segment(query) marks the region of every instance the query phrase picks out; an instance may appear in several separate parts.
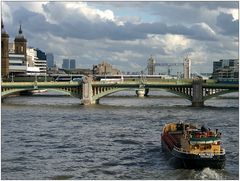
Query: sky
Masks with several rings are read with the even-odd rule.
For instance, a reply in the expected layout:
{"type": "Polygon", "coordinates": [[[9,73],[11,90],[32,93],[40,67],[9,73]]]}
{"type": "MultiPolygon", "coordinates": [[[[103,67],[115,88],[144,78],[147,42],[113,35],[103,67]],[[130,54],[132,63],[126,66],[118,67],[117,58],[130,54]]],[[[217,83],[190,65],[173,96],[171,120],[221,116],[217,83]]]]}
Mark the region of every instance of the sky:
{"type": "MultiPolygon", "coordinates": [[[[153,2],[113,2],[68,2],[61,1],[21,2],[3,1],[1,5],[2,11],[2,17],[6,30],[10,36],[10,41],[13,41],[18,32],[20,22],[21,22],[23,33],[28,42],[28,46],[38,48],[45,52],[49,52],[53,53],[56,64],[61,67],[63,58],[76,59],[77,68],[92,68],[92,66],[105,61],[113,65],[113,67],[125,72],[139,72],[143,70],[147,67],[147,61],[151,54],[157,63],[182,63],[185,56],[187,56],[191,59],[192,65],[192,72],[203,73],[212,73],[213,62],[222,59],[238,58],[239,42],[239,19],[238,15],[239,11],[238,2],[222,2],[224,1],[200,2],[173,2],[169,1],[153,2]]],[[[167,67],[156,67],[156,73],[167,73],[167,67]]],[[[182,71],[182,67],[173,67],[173,71],[182,71]]]]}

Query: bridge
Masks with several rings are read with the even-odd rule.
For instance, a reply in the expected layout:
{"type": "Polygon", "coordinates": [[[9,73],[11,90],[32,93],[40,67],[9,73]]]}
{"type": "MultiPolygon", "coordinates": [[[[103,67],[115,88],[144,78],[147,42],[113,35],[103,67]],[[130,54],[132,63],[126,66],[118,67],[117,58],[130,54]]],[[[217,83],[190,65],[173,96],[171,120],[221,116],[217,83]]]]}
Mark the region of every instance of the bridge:
{"type": "Polygon", "coordinates": [[[1,98],[5,98],[13,94],[18,94],[24,92],[29,92],[29,91],[46,89],[51,90],[55,90],[61,92],[67,93],[72,96],[79,98],[81,100],[80,103],[86,105],[99,103],[99,101],[101,98],[113,93],[126,90],[136,90],[137,92],[144,89],[145,95],[151,90],[155,90],[164,89],[169,92],[176,94],[192,102],[192,106],[197,107],[203,106],[205,100],[224,94],[239,91],[239,84],[229,84],[207,83],[201,79],[185,80],[167,80],[165,79],[157,81],[138,81],[134,80],[130,81],[106,82],[102,81],[93,81],[91,77],[85,77],[84,81],[78,82],[70,82],[72,81],[64,82],[4,82],[1,83],[1,98]]]}

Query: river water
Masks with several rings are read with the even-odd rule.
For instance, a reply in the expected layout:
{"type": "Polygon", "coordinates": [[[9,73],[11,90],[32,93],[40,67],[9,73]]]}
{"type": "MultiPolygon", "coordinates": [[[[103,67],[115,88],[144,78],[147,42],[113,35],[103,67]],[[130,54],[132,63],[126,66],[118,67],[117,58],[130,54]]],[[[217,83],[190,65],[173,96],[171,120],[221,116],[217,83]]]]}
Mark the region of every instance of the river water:
{"type": "Polygon", "coordinates": [[[196,108],[190,107],[190,102],[182,98],[174,97],[165,92],[150,92],[150,96],[146,98],[137,98],[134,92],[126,92],[117,93],[110,97],[102,98],[99,105],[83,106],[79,104],[79,99],[66,96],[25,96],[8,98],[2,101],[1,114],[1,179],[8,179],[69,179],[73,180],[88,179],[141,179],[156,179],[160,180],[167,179],[239,179],[239,116],[238,99],[213,98],[205,102],[205,108],[196,108]],[[164,123],[186,120],[205,125],[214,129],[218,128],[222,133],[223,146],[226,150],[226,167],[220,170],[207,168],[200,170],[177,169],[171,166],[171,161],[161,150],[160,136],[164,123]]]}

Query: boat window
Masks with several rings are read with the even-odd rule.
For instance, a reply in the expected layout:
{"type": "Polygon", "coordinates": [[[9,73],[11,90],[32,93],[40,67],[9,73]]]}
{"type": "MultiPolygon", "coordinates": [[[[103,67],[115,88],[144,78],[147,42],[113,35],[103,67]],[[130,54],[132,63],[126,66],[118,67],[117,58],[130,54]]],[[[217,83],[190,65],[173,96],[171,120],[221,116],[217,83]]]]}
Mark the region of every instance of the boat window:
{"type": "Polygon", "coordinates": [[[195,145],[194,147],[195,149],[199,149],[199,145],[195,145]]]}

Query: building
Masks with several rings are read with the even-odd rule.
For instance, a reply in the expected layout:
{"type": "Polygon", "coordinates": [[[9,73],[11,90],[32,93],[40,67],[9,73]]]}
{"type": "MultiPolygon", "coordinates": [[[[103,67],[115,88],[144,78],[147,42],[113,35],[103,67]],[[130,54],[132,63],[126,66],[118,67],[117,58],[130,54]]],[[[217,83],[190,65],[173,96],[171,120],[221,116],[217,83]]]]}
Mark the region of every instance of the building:
{"type": "Polygon", "coordinates": [[[70,69],[76,69],[76,60],[75,59],[71,59],[70,62],[70,69]]]}
{"type": "Polygon", "coordinates": [[[47,69],[47,64],[46,53],[39,49],[36,49],[37,55],[37,59],[35,61],[35,67],[39,67],[40,69],[41,76],[42,75],[46,75],[47,69]]]}
{"type": "Polygon", "coordinates": [[[212,78],[215,79],[238,79],[239,77],[239,59],[224,59],[217,61],[213,62],[213,71],[212,78]]]}
{"type": "Polygon", "coordinates": [[[51,53],[46,53],[47,65],[48,68],[53,68],[54,66],[54,55],[51,53]]]}
{"type": "Polygon", "coordinates": [[[46,57],[46,53],[41,50],[37,48],[38,49],[35,49],[37,53],[37,58],[41,60],[47,60],[46,57]]]}
{"type": "Polygon", "coordinates": [[[4,28],[3,21],[1,25],[2,29],[1,38],[2,38],[1,43],[2,47],[1,61],[2,77],[9,77],[9,75],[13,76],[24,75],[46,75],[47,66],[46,61],[46,53],[38,49],[32,48],[27,48],[27,41],[23,34],[22,27],[21,23],[19,29],[19,30],[14,40],[14,42],[9,43],[9,37],[7,33],[4,28]]]}
{"type": "Polygon", "coordinates": [[[19,32],[17,36],[16,36],[14,40],[15,48],[15,53],[18,54],[23,54],[25,58],[26,61],[27,54],[26,52],[27,46],[27,41],[23,35],[22,29],[21,27],[21,23],[20,25],[19,32]]]}
{"type": "Polygon", "coordinates": [[[41,51],[40,49],[36,49],[31,47],[32,48],[27,48],[27,75],[46,75],[47,71],[47,63],[46,56],[45,52],[41,51]]]}
{"type": "Polygon", "coordinates": [[[183,65],[183,75],[184,77],[182,78],[187,79],[191,79],[191,61],[187,56],[184,60],[183,65]]]}
{"type": "Polygon", "coordinates": [[[4,27],[3,21],[1,21],[1,76],[4,77],[8,77],[9,75],[9,54],[8,50],[9,40],[9,36],[5,30],[4,27]]]}
{"type": "Polygon", "coordinates": [[[9,74],[12,75],[16,75],[14,76],[26,74],[27,68],[26,62],[25,59],[25,55],[21,54],[9,53],[9,74]]]}
{"type": "Polygon", "coordinates": [[[10,43],[8,44],[9,60],[9,74],[12,75],[16,75],[14,76],[26,74],[27,70],[27,41],[24,36],[23,33],[21,23],[20,25],[19,30],[14,40],[14,43],[10,43]]]}
{"type": "Polygon", "coordinates": [[[68,69],[66,70],[70,69],[70,66],[69,59],[63,59],[62,68],[64,69],[68,69]]]}
{"type": "Polygon", "coordinates": [[[148,59],[148,68],[147,66],[148,71],[148,75],[154,75],[155,73],[155,65],[156,61],[154,60],[152,56],[148,59]]]}
{"type": "Polygon", "coordinates": [[[18,33],[14,40],[14,43],[9,43],[9,37],[7,33],[4,28],[3,21],[1,25],[2,30],[1,37],[1,46],[2,44],[1,51],[2,51],[1,58],[1,65],[2,77],[7,77],[11,75],[25,74],[27,69],[26,54],[27,40],[24,38],[21,25],[20,26],[18,33]]]}
{"type": "Polygon", "coordinates": [[[121,73],[121,71],[112,67],[112,65],[104,61],[103,62],[97,65],[93,65],[93,74],[98,75],[120,75],[121,73]]]}
{"type": "Polygon", "coordinates": [[[81,74],[85,75],[89,76],[87,75],[92,75],[92,70],[90,69],[82,69],[78,68],[76,69],[72,69],[64,71],[68,74],[74,74],[72,75],[77,74],[81,74]]]}

